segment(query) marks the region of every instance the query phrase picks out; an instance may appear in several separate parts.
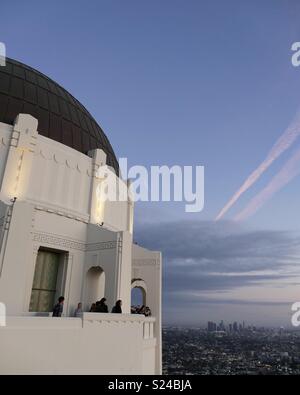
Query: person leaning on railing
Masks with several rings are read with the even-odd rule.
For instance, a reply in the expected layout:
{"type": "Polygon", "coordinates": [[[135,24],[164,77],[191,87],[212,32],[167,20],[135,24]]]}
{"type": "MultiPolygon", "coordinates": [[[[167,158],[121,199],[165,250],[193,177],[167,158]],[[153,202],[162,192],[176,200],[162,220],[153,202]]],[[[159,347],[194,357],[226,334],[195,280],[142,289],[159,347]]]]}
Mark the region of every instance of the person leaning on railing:
{"type": "Polygon", "coordinates": [[[63,307],[65,298],[62,296],[58,298],[58,303],[54,306],[53,311],[52,317],[61,317],[63,312],[63,307]]]}
{"type": "Polygon", "coordinates": [[[115,305],[112,309],[112,313],[117,313],[122,314],[122,310],[121,305],[122,307],[122,301],[120,300],[118,300],[115,305]]]}
{"type": "Polygon", "coordinates": [[[106,298],[102,298],[100,301],[96,302],[96,312],[99,313],[108,313],[108,307],[106,303],[106,298]]]}

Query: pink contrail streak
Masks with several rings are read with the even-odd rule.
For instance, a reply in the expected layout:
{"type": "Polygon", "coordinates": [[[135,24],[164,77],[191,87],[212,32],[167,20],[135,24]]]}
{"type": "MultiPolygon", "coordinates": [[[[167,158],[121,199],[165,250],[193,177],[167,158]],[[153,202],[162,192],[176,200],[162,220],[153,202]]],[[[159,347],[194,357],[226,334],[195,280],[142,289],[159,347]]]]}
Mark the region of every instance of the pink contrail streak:
{"type": "Polygon", "coordinates": [[[300,173],[300,149],[298,149],[292,156],[279,172],[278,172],[264,189],[252,199],[245,209],[235,216],[234,220],[239,221],[246,219],[260,209],[275,193],[281,189],[291,181],[295,177],[300,173]]]}
{"type": "Polygon", "coordinates": [[[220,220],[225,214],[234,204],[241,196],[244,193],[254,184],[271,165],[277,158],[293,144],[300,135],[300,111],[298,110],[297,114],[289,126],[284,132],[274,145],[264,161],[253,171],[240,188],[233,196],[220,212],[216,218],[216,221],[220,220]]]}

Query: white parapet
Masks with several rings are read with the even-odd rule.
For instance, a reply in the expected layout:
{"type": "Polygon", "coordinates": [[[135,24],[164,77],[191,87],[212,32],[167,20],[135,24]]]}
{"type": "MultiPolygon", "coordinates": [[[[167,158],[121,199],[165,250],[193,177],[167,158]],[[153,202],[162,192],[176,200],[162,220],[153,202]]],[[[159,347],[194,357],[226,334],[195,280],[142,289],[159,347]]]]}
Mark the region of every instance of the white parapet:
{"type": "MultiPolygon", "coordinates": [[[[0,200],[8,204],[13,198],[32,202],[38,206],[87,223],[102,224],[107,228],[114,231],[132,231],[132,217],[131,202],[118,200],[100,202],[97,191],[103,180],[96,175],[100,167],[106,167],[106,153],[100,149],[90,151],[88,156],[58,142],[38,134],[38,121],[29,114],[19,114],[13,126],[0,123],[0,200]]],[[[122,185],[127,191],[127,183],[117,177],[113,171],[108,167],[107,172],[115,181],[116,185],[122,185]]]]}
{"type": "Polygon", "coordinates": [[[119,314],[84,313],[82,318],[60,318],[27,316],[23,317],[7,317],[6,327],[0,327],[0,374],[148,374],[156,374],[155,357],[156,340],[153,335],[154,331],[155,319],[139,315],[119,314]]]}

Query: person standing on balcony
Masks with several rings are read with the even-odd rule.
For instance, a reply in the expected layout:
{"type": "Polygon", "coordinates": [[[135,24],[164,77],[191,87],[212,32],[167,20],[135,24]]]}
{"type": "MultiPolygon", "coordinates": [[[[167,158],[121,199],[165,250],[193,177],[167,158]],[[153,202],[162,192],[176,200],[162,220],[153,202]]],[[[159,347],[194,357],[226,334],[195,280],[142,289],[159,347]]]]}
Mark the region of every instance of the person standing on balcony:
{"type": "Polygon", "coordinates": [[[108,313],[108,306],[106,304],[106,298],[102,298],[99,303],[98,301],[96,304],[96,312],[101,313],[108,313]]]}
{"type": "Polygon", "coordinates": [[[53,311],[52,317],[61,317],[63,312],[63,307],[65,298],[62,296],[58,299],[58,303],[54,306],[53,311]]]}
{"type": "Polygon", "coordinates": [[[151,309],[147,306],[146,306],[144,311],[144,315],[147,317],[151,317],[152,313],[151,314],[151,309]]]}
{"type": "Polygon", "coordinates": [[[82,307],[82,303],[78,303],[78,307],[75,309],[74,316],[75,317],[77,318],[82,317],[83,312],[82,307]]]}
{"type": "Polygon", "coordinates": [[[112,310],[112,313],[115,313],[122,314],[122,310],[121,305],[122,307],[122,301],[120,300],[118,300],[112,310]]]}

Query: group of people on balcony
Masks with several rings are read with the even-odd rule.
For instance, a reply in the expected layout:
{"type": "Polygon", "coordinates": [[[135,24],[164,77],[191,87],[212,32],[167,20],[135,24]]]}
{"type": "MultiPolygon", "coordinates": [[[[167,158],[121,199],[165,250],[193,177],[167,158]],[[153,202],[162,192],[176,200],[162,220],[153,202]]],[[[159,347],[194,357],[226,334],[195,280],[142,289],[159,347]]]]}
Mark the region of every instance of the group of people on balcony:
{"type": "MultiPolygon", "coordinates": [[[[90,309],[90,312],[95,313],[109,313],[108,307],[106,302],[106,298],[103,298],[99,301],[93,303],[90,309]]],[[[131,314],[141,314],[147,317],[151,317],[151,309],[147,306],[144,305],[140,306],[131,306],[131,314]]],[[[58,303],[54,307],[52,317],[61,317],[63,312],[63,307],[65,298],[62,296],[58,299],[58,303]]],[[[110,313],[118,314],[122,314],[122,301],[118,300],[115,304],[110,313]]],[[[82,304],[80,301],[74,313],[74,317],[81,317],[83,313],[82,304]]]]}
{"type": "MultiPolygon", "coordinates": [[[[106,303],[106,298],[102,298],[101,300],[96,302],[97,303],[93,303],[90,309],[90,312],[99,313],[108,313],[108,307],[106,303]]],[[[54,306],[52,316],[55,317],[61,317],[63,312],[63,308],[65,299],[62,295],[58,300],[57,304],[54,306]]],[[[112,313],[122,314],[122,301],[118,300],[115,305],[112,309],[112,313]]],[[[81,317],[83,313],[82,303],[80,302],[75,310],[74,315],[74,317],[81,317]]]]}
{"type": "Polygon", "coordinates": [[[131,306],[131,314],[141,314],[147,317],[150,317],[152,314],[150,308],[147,306],[143,305],[141,306],[131,306]]]}
{"type": "MultiPolygon", "coordinates": [[[[90,309],[90,312],[97,313],[107,313],[109,312],[108,307],[106,303],[106,298],[102,298],[101,300],[96,302],[97,303],[93,303],[90,309]]],[[[120,300],[118,300],[112,309],[111,313],[123,314],[122,313],[122,301],[120,300]]]]}

